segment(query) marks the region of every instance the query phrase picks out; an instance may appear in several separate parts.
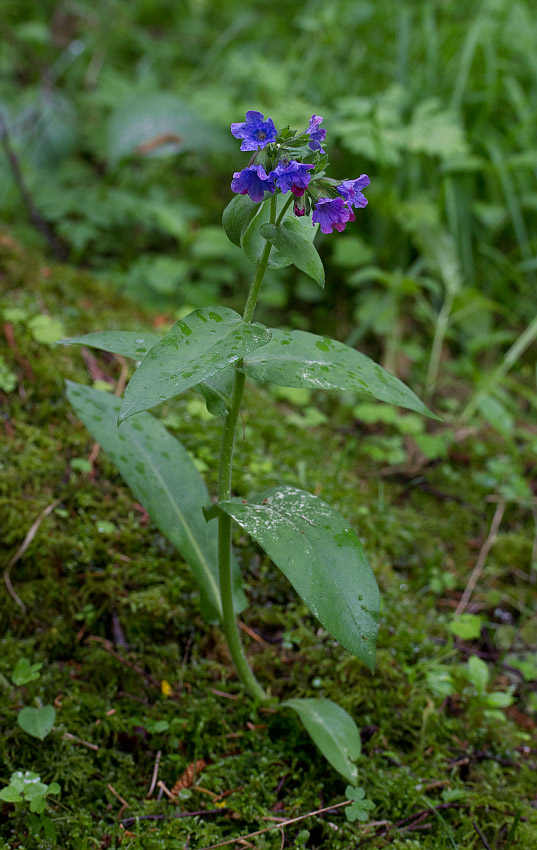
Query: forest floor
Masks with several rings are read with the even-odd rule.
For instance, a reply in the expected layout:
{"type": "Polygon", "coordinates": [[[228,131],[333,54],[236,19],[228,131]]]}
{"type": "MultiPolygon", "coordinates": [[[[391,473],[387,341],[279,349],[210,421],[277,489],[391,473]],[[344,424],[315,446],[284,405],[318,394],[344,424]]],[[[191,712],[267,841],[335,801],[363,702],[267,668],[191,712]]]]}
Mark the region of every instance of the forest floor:
{"type": "MultiPolygon", "coordinates": [[[[360,784],[374,805],[369,823],[349,823],[339,808],[278,829],[280,823],[344,801],[345,782],[329,767],[292,714],[259,709],[240,691],[220,631],[200,618],[198,595],[186,565],[156,529],[68,405],[63,389],[66,378],[113,388],[125,378],[124,363],[110,355],[51,345],[47,340],[110,328],[135,330],[171,324],[172,317],[149,315],[84,272],[49,265],[4,233],[0,235],[0,405],[0,502],[2,562],[12,586],[0,593],[0,751],[2,784],[17,770],[33,770],[45,783],[58,782],[61,792],[46,805],[62,848],[199,849],[264,828],[274,828],[238,847],[350,849],[537,848],[537,646],[535,525],[529,482],[537,440],[535,429],[522,416],[509,438],[486,426],[463,427],[444,421],[421,433],[412,414],[398,413],[385,423],[369,422],[342,398],[248,386],[244,407],[244,432],[237,446],[235,492],[239,495],[278,483],[295,484],[320,495],[347,517],[359,534],[380,587],[383,600],[375,676],[331,639],[264,555],[240,533],[234,538],[251,607],[242,616],[245,644],[257,677],[276,697],[321,696],[334,699],[353,715],[361,730],[360,784]],[[45,704],[55,705],[54,728],[40,741],[16,724],[20,708],[45,704]],[[16,686],[11,676],[20,659],[42,665],[35,680],[16,686]],[[463,594],[476,565],[484,568],[465,606],[463,594]],[[423,451],[428,440],[440,448],[432,462],[423,451]],[[177,785],[181,790],[173,801],[166,792],[177,785]],[[16,557],[31,529],[29,545],[16,557]]],[[[157,411],[191,453],[213,492],[221,423],[192,392],[157,411]]],[[[7,848],[49,847],[51,839],[32,837],[27,807],[0,802],[0,834],[7,848]]]]}

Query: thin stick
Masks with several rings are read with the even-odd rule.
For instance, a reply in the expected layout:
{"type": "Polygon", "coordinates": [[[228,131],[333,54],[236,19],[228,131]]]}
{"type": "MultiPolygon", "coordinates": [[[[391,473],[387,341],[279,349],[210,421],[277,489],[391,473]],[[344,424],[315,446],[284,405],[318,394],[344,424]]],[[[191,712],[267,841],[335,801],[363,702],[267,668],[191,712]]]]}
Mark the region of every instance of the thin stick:
{"type": "Polygon", "coordinates": [[[480,577],[486,562],[489,552],[497,538],[499,529],[506,506],[504,501],[500,501],[497,505],[496,510],[490,528],[489,533],[482,547],[477,561],[461,599],[455,611],[455,617],[465,611],[473,591],[480,577]]]}
{"type": "Polygon", "coordinates": [[[177,802],[176,798],[170,791],[166,786],[162,780],[157,781],[157,788],[158,786],[165,795],[173,802],[177,802]]]}
{"type": "Polygon", "coordinates": [[[160,683],[150,674],[145,673],[143,669],[140,666],[129,661],[114,649],[113,644],[108,640],[99,636],[93,635],[89,635],[87,639],[88,641],[98,643],[102,648],[105,651],[111,655],[124,665],[138,674],[143,679],[146,684],[154,687],[160,689],[160,683]]]}
{"type": "Polygon", "coordinates": [[[23,542],[15,554],[9,562],[4,572],[4,580],[8,591],[10,595],[23,612],[26,613],[26,607],[14,589],[10,579],[10,572],[12,568],[24,554],[33,540],[42,522],[60,503],[65,496],[61,495],[45,508],[31,526],[23,542]]]}
{"type": "Polygon", "coordinates": [[[68,740],[81,745],[85,747],[94,751],[98,751],[99,748],[98,745],[88,742],[84,741],[84,740],[77,737],[68,732],[64,732],[63,737],[64,740],[68,740]]]}
{"type": "Polygon", "coordinates": [[[287,826],[313,816],[341,808],[350,804],[353,800],[346,800],[346,801],[317,810],[306,814],[265,828],[245,835],[234,838],[202,848],[200,850],[214,850],[227,845],[244,841],[275,829],[281,829],[287,826]]]}
{"type": "Polygon", "coordinates": [[[180,812],[173,814],[165,814],[143,815],[131,816],[121,820],[121,824],[125,827],[131,826],[139,820],[161,821],[166,820],[177,819],[196,816],[199,817],[226,814],[226,809],[221,809],[180,812]]]}
{"type": "Polygon", "coordinates": [[[147,798],[151,797],[157,782],[159,767],[162,752],[159,750],[157,753],[155,761],[154,766],[151,783],[149,790],[147,794],[147,798]]]}
{"type": "Polygon", "coordinates": [[[113,787],[109,782],[107,786],[109,788],[108,789],[113,795],[122,805],[124,807],[129,808],[130,806],[124,799],[113,787]]]}
{"type": "Polygon", "coordinates": [[[489,843],[488,842],[482,831],[478,825],[475,821],[472,821],[473,826],[481,840],[486,850],[492,850],[489,843]]]}
{"type": "Polygon", "coordinates": [[[32,223],[45,239],[57,260],[62,261],[67,260],[67,250],[65,245],[56,235],[52,229],[36,208],[22,174],[18,159],[12,147],[7,123],[4,116],[0,112],[0,141],[7,157],[12,175],[32,223]]]}

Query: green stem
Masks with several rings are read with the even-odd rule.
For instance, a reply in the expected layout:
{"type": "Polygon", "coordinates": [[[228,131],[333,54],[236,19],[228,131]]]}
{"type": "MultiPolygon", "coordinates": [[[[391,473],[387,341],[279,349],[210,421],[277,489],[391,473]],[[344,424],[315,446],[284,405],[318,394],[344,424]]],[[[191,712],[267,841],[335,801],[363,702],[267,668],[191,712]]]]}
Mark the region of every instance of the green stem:
{"type": "Polygon", "coordinates": [[[281,224],[286,212],[290,205],[294,200],[294,196],[291,194],[289,198],[286,202],[281,211],[277,219],[276,224],[277,225],[281,224]]]}
{"type": "MultiPolygon", "coordinates": [[[[220,592],[222,608],[222,624],[233,662],[240,680],[255,699],[265,703],[269,698],[255,677],[248,663],[241,641],[233,606],[231,559],[231,517],[222,513],[218,519],[219,526],[218,545],[220,592]]],[[[218,499],[222,502],[231,498],[231,482],[234,442],[240,407],[244,391],[245,379],[241,361],[236,364],[233,389],[229,411],[224,424],[221,445],[218,474],[218,499]]],[[[243,315],[244,322],[252,322],[259,293],[268,263],[271,246],[267,241],[257,266],[247,298],[243,315]]],[[[276,200],[273,196],[271,200],[270,222],[274,224],[276,216],[276,200]]]]}

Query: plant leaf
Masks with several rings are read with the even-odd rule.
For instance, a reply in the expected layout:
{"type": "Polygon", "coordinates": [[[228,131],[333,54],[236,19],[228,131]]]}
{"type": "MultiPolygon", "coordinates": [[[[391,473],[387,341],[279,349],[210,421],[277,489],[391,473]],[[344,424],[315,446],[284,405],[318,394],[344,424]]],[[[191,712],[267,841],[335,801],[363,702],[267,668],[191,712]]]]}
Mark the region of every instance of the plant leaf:
{"type": "MultiPolygon", "coordinates": [[[[157,419],[148,414],[141,414],[118,430],[116,423],[120,400],[110,394],[67,381],[67,395],[77,414],[117,467],[138,501],[144,506],[157,526],[182,555],[190,567],[201,592],[201,609],[205,618],[213,622],[220,620],[221,611],[217,561],[217,529],[208,529],[203,519],[202,507],[210,501],[209,492],[188,453],[157,419]]],[[[234,605],[237,612],[245,607],[246,601],[241,589],[238,569],[234,561],[234,605]]]]}
{"type": "Polygon", "coordinates": [[[13,787],[10,785],[5,787],[0,790],[0,800],[7,802],[14,803],[21,802],[23,798],[21,796],[19,792],[13,787]]]}
{"type": "MultiPolygon", "coordinates": [[[[95,348],[136,360],[142,360],[146,353],[158,342],[162,339],[161,335],[151,332],[109,331],[104,331],[61,340],[60,344],[79,344],[95,348]]],[[[225,415],[229,408],[230,397],[233,381],[233,372],[230,368],[220,371],[206,382],[202,382],[195,387],[204,397],[209,411],[216,416],[225,415]]]]}
{"type": "Polygon", "coordinates": [[[259,210],[259,203],[251,200],[248,195],[239,195],[234,196],[225,209],[222,218],[222,223],[224,230],[230,241],[241,248],[241,237],[243,232],[259,210]]]}
{"type": "Polygon", "coordinates": [[[234,376],[234,368],[230,368],[222,369],[206,381],[200,383],[193,388],[201,393],[205,400],[207,408],[212,415],[217,416],[226,415],[230,407],[234,376]]]}
{"type": "MultiPolygon", "coordinates": [[[[258,212],[242,230],[241,241],[241,246],[249,259],[256,264],[259,260],[266,244],[266,239],[260,234],[260,227],[269,222],[270,214],[270,196],[258,205],[258,212]]],[[[291,207],[286,211],[284,220],[291,230],[300,235],[311,243],[319,227],[313,225],[310,217],[294,218],[291,207]]],[[[281,268],[290,265],[292,261],[274,246],[269,256],[268,264],[269,268],[281,268]]],[[[285,195],[277,194],[276,199],[276,209],[279,216],[288,199],[285,195]]]]}
{"type": "Polygon", "coordinates": [[[244,359],[244,370],[249,377],[261,383],[271,382],[281,386],[350,390],[436,418],[413,392],[397,378],[360,352],[338,341],[299,330],[293,331],[272,330],[272,340],[262,351],[251,353],[244,359]]]}
{"type": "Polygon", "coordinates": [[[126,390],[119,418],[119,423],[141,411],[146,410],[191,388],[239,360],[249,352],[267,343],[271,337],[271,332],[260,325],[247,323],[233,310],[222,307],[199,308],[175,324],[166,335],[150,349],[131,379],[126,390]]]}
{"type": "Polygon", "coordinates": [[[241,498],[220,502],[205,511],[205,517],[210,518],[220,511],[229,515],[258,542],[289,580],[316,617],[344,647],[363,661],[373,673],[374,667],[380,597],[376,582],[358,537],[343,517],[318,497],[294,487],[284,486],[269,489],[245,502],[241,498]]]}
{"type": "Polygon", "coordinates": [[[61,340],[59,344],[66,345],[77,344],[99,349],[135,360],[142,360],[149,350],[162,338],[159,334],[152,332],[108,331],[97,332],[61,340]]]}
{"type": "Polygon", "coordinates": [[[352,763],[361,755],[361,741],[359,731],[352,717],[341,707],[333,701],[326,699],[292,699],[282,702],[281,707],[288,707],[293,709],[298,715],[305,728],[319,749],[332,766],[348,781],[355,784],[358,778],[358,768],[352,763]]]}
{"type": "Polygon", "coordinates": [[[271,243],[296,266],[316,281],[323,288],[325,279],[323,264],[315,247],[303,232],[303,228],[299,223],[290,219],[284,221],[279,225],[269,223],[261,225],[260,234],[271,243]]]}
{"type": "Polygon", "coordinates": [[[52,705],[47,705],[40,708],[29,707],[25,707],[19,711],[17,718],[17,722],[20,727],[31,736],[44,740],[51,730],[55,722],[56,712],[52,705]]]}

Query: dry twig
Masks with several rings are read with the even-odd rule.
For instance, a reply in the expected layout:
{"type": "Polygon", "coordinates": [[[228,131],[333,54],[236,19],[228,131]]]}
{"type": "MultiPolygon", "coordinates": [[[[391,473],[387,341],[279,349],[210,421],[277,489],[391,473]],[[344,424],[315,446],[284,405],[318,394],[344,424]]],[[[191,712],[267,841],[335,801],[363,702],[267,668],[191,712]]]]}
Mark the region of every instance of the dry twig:
{"type": "Polygon", "coordinates": [[[480,577],[486,562],[489,552],[497,538],[499,529],[506,506],[504,501],[499,501],[497,505],[488,535],[481,549],[478,559],[459,603],[455,611],[455,616],[462,614],[467,606],[473,591],[480,577]]]}
{"type": "Polygon", "coordinates": [[[23,542],[15,554],[9,562],[4,572],[4,579],[8,592],[12,598],[25,614],[26,612],[26,607],[14,589],[10,577],[10,571],[20,558],[24,555],[34,538],[43,520],[52,513],[52,512],[60,503],[65,496],[61,495],[45,508],[31,526],[23,542]]]}

